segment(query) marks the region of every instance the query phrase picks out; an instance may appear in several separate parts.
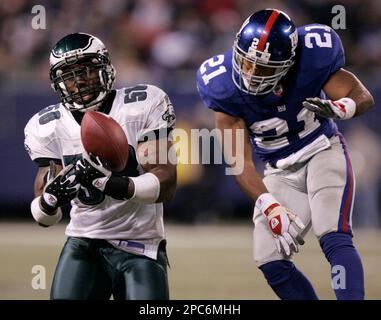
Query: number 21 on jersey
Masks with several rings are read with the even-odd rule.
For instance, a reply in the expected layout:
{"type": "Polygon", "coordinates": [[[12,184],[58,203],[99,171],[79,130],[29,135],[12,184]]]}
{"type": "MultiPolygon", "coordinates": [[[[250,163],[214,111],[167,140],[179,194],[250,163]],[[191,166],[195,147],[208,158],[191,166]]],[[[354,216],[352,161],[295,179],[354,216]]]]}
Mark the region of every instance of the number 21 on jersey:
{"type": "Polygon", "coordinates": [[[211,79],[227,71],[225,67],[226,66],[219,66],[219,65],[223,63],[224,61],[224,55],[218,55],[216,56],[211,58],[207,60],[201,65],[200,70],[201,75],[205,85],[207,85],[211,79]],[[207,73],[207,65],[209,68],[213,68],[218,66],[219,68],[211,72],[207,73]]]}
{"type": "Polygon", "coordinates": [[[312,49],[316,44],[318,47],[325,48],[332,48],[332,38],[330,32],[331,32],[331,28],[327,26],[308,26],[304,28],[308,32],[305,37],[305,44],[307,48],[312,49]],[[315,29],[316,30],[324,30],[323,35],[324,39],[322,39],[322,35],[320,33],[316,32],[312,32],[310,31],[315,29]],[[312,42],[312,39],[314,39],[315,43],[312,42]]]}

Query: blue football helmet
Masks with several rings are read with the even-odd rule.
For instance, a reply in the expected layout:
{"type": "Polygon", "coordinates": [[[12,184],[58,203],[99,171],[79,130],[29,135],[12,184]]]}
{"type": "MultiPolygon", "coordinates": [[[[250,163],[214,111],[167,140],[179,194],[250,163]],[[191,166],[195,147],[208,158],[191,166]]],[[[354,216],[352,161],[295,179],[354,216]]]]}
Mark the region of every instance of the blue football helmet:
{"type": "Polygon", "coordinates": [[[252,14],[243,24],[236,36],[233,47],[232,70],[232,75],[233,81],[238,88],[246,93],[254,95],[263,95],[272,92],[276,87],[280,80],[288,71],[294,63],[296,50],[298,39],[297,29],[287,14],[279,10],[273,9],[265,9],[252,14]]]}

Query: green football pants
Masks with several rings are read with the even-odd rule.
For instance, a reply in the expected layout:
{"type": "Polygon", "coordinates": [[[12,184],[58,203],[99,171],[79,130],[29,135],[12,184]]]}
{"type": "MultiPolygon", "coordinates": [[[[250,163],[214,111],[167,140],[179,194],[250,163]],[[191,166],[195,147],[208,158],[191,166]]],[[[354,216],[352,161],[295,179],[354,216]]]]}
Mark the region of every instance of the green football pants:
{"type": "Polygon", "coordinates": [[[167,259],[164,240],[160,245],[157,260],[123,251],[114,247],[105,240],[69,237],[62,250],[55,273],[51,290],[51,299],[73,299],[77,300],[94,299],[110,299],[111,294],[116,301],[125,299],[132,300],[169,300],[169,294],[167,272],[167,259]]]}

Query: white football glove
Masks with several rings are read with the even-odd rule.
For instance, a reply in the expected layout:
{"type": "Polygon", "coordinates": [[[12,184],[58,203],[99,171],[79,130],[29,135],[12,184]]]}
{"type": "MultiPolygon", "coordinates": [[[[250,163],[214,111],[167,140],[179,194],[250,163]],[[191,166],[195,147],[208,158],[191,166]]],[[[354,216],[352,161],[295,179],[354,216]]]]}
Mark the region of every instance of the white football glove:
{"type": "Polygon", "coordinates": [[[291,212],[286,208],[281,206],[270,193],[264,193],[256,200],[256,207],[264,214],[265,214],[268,220],[268,225],[272,234],[274,237],[278,252],[288,257],[292,255],[293,252],[297,253],[299,250],[298,245],[303,245],[304,241],[300,234],[305,227],[301,219],[291,212]]]}
{"type": "Polygon", "coordinates": [[[356,109],[356,105],[354,101],[350,98],[345,97],[335,101],[321,99],[317,97],[312,98],[308,98],[303,102],[303,106],[309,110],[317,114],[322,117],[327,118],[332,118],[338,120],[344,120],[352,118],[354,116],[356,109]]]}

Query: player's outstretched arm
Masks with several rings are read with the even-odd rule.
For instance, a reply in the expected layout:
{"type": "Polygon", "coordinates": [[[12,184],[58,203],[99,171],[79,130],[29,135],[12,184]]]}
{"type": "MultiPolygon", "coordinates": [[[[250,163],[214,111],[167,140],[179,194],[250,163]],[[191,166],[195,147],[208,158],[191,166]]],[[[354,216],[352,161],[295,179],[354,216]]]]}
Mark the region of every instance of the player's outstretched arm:
{"type": "Polygon", "coordinates": [[[268,193],[267,189],[264,184],[261,177],[256,169],[252,159],[252,147],[250,143],[246,126],[243,119],[231,116],[221,112],[215,112],[215,116],[216,128],[220,130],[222,138],[220,142],[222,148],[224,145],[224,130],[232,130],[232,140],[231,153],[227,150],[223,150],[226,163],[232,164],[232,160],[227,158],[232,155],[238,157],[244,157],[244,162],[243,171],[235,177],[242,190],[255,202],[259,196],[264,193],[268,193]],[[242,152],[236,144],[238,131],[243,132],[244,139],[243,146],[243,154],[237,154],[237,152],[242,152]]]}
{"type": "Polygon", "coordinates": [[[344,69],[341,69],[332,75],[326,84],[323,89],[328,96],[333,100],[338,100],[346,97],[351,99],[355,102],[356,106],[354,117],[358,116],[364,113],[368,110],[374,105],[374,101],[373,97],[367,89],[357,77],[352,73],[344,69]]]}
{"type": "Polygon", "coordinates": [[[364,113],[374,105],[373,97],[357,77],[352,73],[344,69],[340,69],[330,77],[323,89],[330,99],[331,100],[326,100],[315,97],[308,98],[303,102],[303,106],[323,117],[328,118],[333,118],[339,120],[343,120],[358,116],[364,113]]]}
{"type": "Polygon", "coordinates": [[[263,193],[268,192],[262,181],[262,177],[258,173],[255,167],[252,157],[252,147],[249,140],[249,137],[244,120],[240,118],[231,116],[221,112],[214,112],[215,116],[216,128],[220,130],[222,138],[220,144],[223,149],[225,145],[224,140],[224,130],[232,130],[232,142],[231,151],[223,150],[226,163],[232,164],[232,160],[228,157],[234,156],[239,157],[243,157],[243,171],[239,174],[234,176],[243,191],[254,201],[263,193]],[[236,144],[238,132],[240,130],[244,137],[243,150],[240,150],[238,145],[236,144]]]}
{"type": "Polygon", "coordinates": [[[298,252],[298,244],[303,244],[304,242],[300,235],[300,233],[305,227],[301,220],[293,213],[289,210],[283,207],[268,191],[256,169],[252,159],[252,148],[248,137],[248,133],[243,119],[237,117],[233,117],[220,112],[215,112],[215,116],[216,126],[221,132],[222,141],[220,141],[220,146],[225,146],[223,139],[224,135],[224,130],[232,130],[233,143],[231,153],[224,150],[226,162],[230,164],[233,162],[226,158],[232,156],[240,156],[244,157],[244,167],[242,172],[235,177],[242,190],[254,201],[257,208],[267,217],[269,229],[274,237],[279,252],[289,257],[294,252],[298,252]],[[236,137],[238,130],[242,130],[244,138],[244,147],[242,155],[238,155],[239,149],[236,144],[236,137]]]}
{"type": "Polygon", "coordinates": [[[145,142],[141,142],[138,146],[138,156],[141,160],[142,151],[144,153],[144,157],[147,161],[145,163],[141,163],[142,167],[145,171],[153,176],[147,180],[147,185],[145,186],[142,182],[138,181],[140,176],[135,178],[130,178],[134,181],[132,191],[135,197],[142,193],[148,192],[150,180],[152,181],[157,179],[158,184],[157,186],[158,196],[155,202],[166,202],[171,200],[175,193],[177,184],[176,157],[175,151],[172,147],[172,142],[164,137],[163,139],[153,140],[145,142]],[[162,155],[161,159],[167,159],[160,164],[160,153],[164,153],[167,153],[164,157],[162,155]]]}

